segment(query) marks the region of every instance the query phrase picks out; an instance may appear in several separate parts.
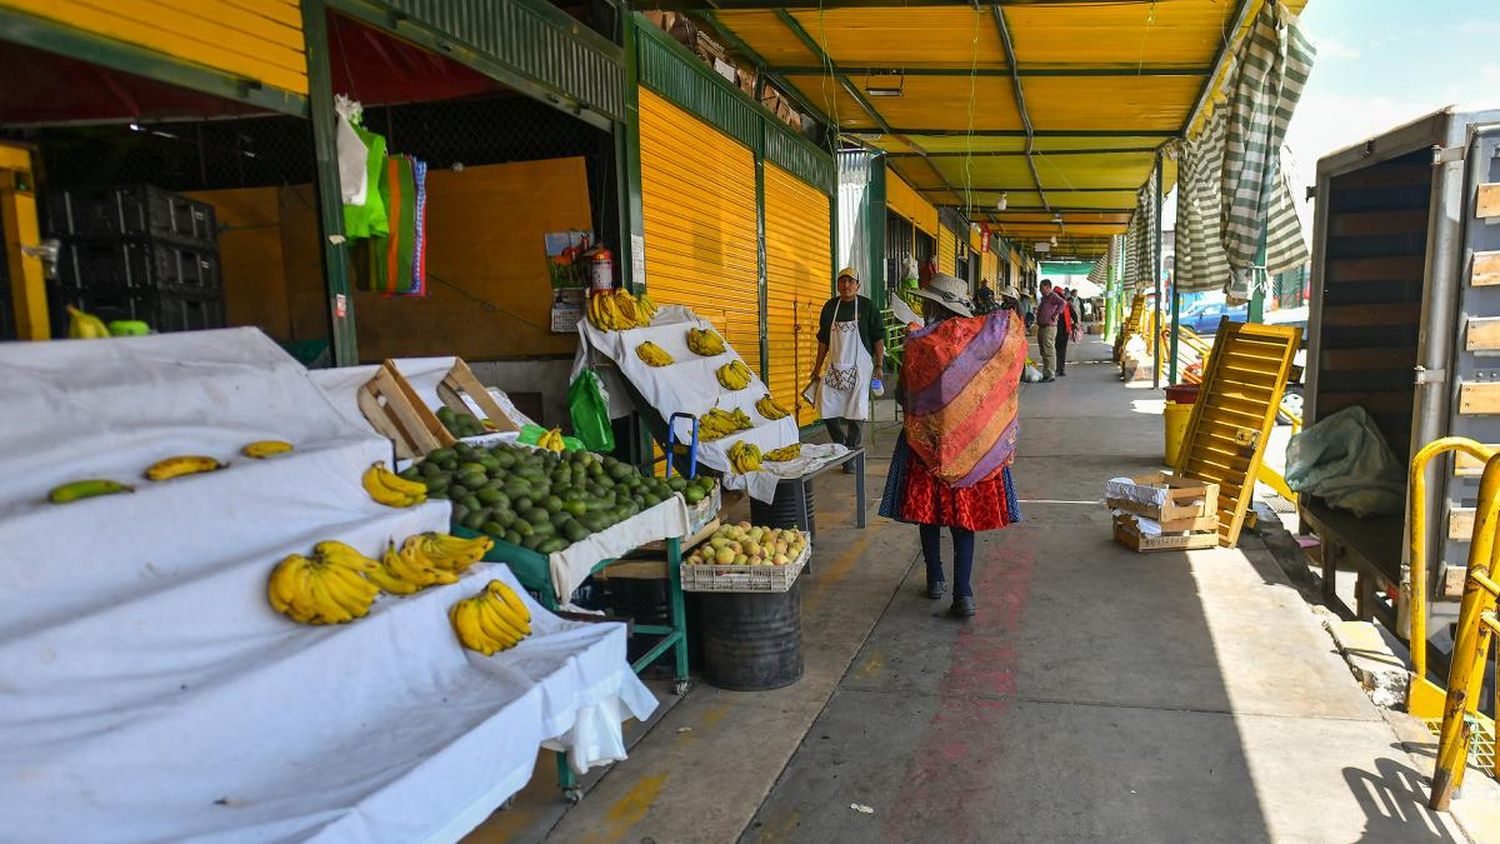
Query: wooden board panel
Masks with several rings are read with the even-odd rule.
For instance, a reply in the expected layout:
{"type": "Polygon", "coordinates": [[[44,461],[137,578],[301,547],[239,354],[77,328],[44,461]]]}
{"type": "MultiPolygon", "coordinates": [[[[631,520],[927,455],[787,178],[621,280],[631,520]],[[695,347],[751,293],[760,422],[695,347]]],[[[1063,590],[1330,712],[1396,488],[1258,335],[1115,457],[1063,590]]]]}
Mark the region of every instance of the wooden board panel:
{"type": "Polygon", "coordinates": [[[1487,183],[1479,185],[1476,206],[1476,216],[1485,219],[1500,216],[1500,182],[1495,183],[1487,183]]]}
{"type": "Polygon", "coordinates": [[[1220,543],[1232,547],[1238,541],[1262,459],[1300,340],[1300,329],[1288,326],[1228,323],[1219,332],[1185,436],[1177,470],[1180,475],[1219,484],[1220,543]],[[1266,354],[1279,349],[1279,356],[1266,354]]]}
{"type": "Polygon", "coordinates": [[[1474,286],[1490,286],[1500,284],[1500,251],[1482,251],[1474,254],[1471,267],[1470,284],[1474,286]]]}
{"type": "Polygon", "coordinates": [[[1320,353],[1322,370],[1365,371],[1386,370],[1390,369],[1411,370],[1415,364],[1414,351],[1407,349],[1379,348],[1326,349],[1320,353]]]}
{"type": "Polygon", "coordinates": [[[1388,303],[1386,304],[1329,305],[1323,308],[1323,325],[1328,326],[1353,326],[1360,327],[1414,324],[1420,320],[1420,310],[1407,303],[1388,303]]]}
{"type": "Polygon", "coordinates": [[[1475,515],[1475,508],[1454,507],[1450,509],[1448,519],[1448,538],[1453,540],[1468,541],[1472,538],[1475,515]]]}
{"type": "Polygon", "coordinates": [[[1389,163],[1378,166],[1366,167],[1350,173],[1338,176],[1333,180],[1337,189],[1342,190],[1365,188],[1394,187],[1408,187],[1429,184],[1432,177],[1432,167],[1426,163],[1389,163]]]}
{"type": "Polygon", "coordinates": [[[1325,280],[1329,283],[1409,279],[1420,280],[1425,275],[1424,256],[1415,255],[1373,258],[1355,258],[1330,261],[1325,280]]]}
{"type": "Polygon", "coordinates": [[[1467,320],[1466,337],[1466,348],[1471,351],[1500,350],[1500,317],[1471,317],[1467,320]]]}
{"type": "MultiPolygon", "coordinates": [[[[1454,475],[1462,477],[1477,477],[1482,474],[1485,464],[1482,460],[1463,452],[1455,452],[1454,475]]],[[[1486,444],[1488,448],[1500,449],[1500,444],[1486,444]]]]}
{"type": "Polygon", "coordinates": [[[1368,392],[1320,391],[1316,401],[1319,418],[1325,418],[1336,410],[1355,405],[1361,406],[1371,413],[1411,413],[1413,408],[1411,393],[1381,392],[1368,392]]]}
{"type": "Polygon", "coordinates": [[[1500,414],[1500,382],[1472,382],[1460,384],[1459,413],[1466,415],[1500,414]]]}
{"type": "Polygon", "coordinates": [[[1416,208],[1331,214],[1328,225],[1330,237],[1412,233],[1425,230],[1428,222],[1428,211],[1424,208],[1416,208]]]}

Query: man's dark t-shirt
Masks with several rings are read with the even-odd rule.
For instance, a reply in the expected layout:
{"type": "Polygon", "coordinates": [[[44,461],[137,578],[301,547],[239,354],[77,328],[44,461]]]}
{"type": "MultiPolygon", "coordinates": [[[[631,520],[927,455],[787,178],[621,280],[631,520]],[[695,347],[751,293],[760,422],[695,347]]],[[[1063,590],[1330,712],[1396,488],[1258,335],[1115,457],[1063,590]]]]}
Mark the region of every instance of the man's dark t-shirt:
{"type": "Polygon", "coordinates": [[[858,330],[862,344],[868,353],[873,355],[875,341],[884,339],[883,322],[880,314],[868,297],[858,296],[854,302],[845,302],[837,297],[830,299],[823,308],[820,315],[817,336],[818,342],[828,345],[834,320],[849,321],[855,319],[856,304],[858,312],[858,330]]]}

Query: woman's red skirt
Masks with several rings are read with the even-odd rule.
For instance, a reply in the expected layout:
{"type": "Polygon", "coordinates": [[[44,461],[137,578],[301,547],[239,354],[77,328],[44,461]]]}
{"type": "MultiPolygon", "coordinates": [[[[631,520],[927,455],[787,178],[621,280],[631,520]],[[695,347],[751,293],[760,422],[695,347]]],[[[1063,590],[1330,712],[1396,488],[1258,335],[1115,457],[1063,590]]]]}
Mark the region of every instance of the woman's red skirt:
{"type": "Polygon", "coordinates": [[[898,439],[892,459],[891,471],[881,506],[881,514],[903,522],[958,527],[979,531],[999,529],[1021,520],[1021,515],[1009,464],[986,480],[968,487],[955,488],[936,478],[917,455],[908,447],[903,433],[898,439]]]}

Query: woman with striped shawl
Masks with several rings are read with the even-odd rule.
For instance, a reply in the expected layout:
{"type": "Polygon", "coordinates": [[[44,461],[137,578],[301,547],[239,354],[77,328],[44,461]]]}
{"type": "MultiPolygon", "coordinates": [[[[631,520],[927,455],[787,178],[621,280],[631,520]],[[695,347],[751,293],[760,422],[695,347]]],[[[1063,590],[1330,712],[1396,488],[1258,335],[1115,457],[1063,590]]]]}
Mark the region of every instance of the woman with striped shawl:
{"type": "Polygon", "coordinates": [[[898,399],[905,407],[905,425],[897,441],[880,512],[887,517],[919,526],[927,579],[926,595],[935,601],[947,592],[941,557],[941,527],[948,527],[953,539],[953,599],[949,614],[963,619],[975,615],[975,601],[970,583],[976,532],[1001,528],[1021,519],[1010,470],[1018,435],[1017,411],[1019,375],[1028,351],[1021,316],[1011,309],[974,317],[964,281],[940,274],[917,293],[926,300],[926,326],[907,337],[898,399]]]}

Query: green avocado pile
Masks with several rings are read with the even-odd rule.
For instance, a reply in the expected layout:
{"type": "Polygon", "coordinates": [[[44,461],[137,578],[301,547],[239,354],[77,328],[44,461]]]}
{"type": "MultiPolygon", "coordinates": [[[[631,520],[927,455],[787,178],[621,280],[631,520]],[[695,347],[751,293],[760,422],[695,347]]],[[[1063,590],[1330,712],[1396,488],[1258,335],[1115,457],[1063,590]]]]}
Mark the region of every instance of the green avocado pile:
{"type": "Polygon", "coordinates": [[[489,433],[482,421],[472,414],[467,412],[457,412],[446,406],[442,406],[436,412],[437,418],[452,435],[459,438],[478,436],[489,433]]]}
{"type": "Polygon", "coordinates": [[[452,500],[452,524],[545,554],[560,551],[571,544],[681,493],[691,506],[713,493],[714,480],[704,477],[690,481],[678,475],[668,479],[645,477],[632,465],[581,450],[561,454],[504,443],[483,449],[462,442],[453,447],[434,450],[418,463],[400,473],[402,477],[426,484],[429,497],[452,500]]]}

